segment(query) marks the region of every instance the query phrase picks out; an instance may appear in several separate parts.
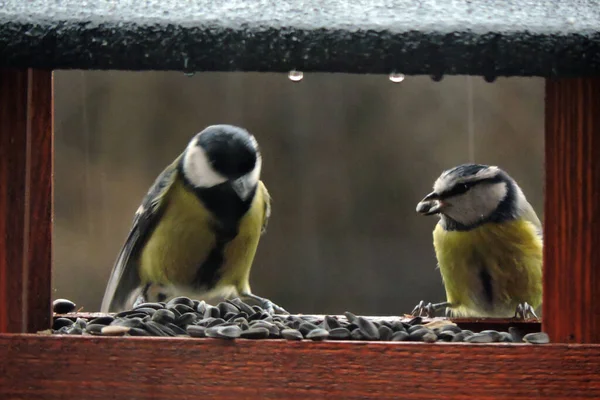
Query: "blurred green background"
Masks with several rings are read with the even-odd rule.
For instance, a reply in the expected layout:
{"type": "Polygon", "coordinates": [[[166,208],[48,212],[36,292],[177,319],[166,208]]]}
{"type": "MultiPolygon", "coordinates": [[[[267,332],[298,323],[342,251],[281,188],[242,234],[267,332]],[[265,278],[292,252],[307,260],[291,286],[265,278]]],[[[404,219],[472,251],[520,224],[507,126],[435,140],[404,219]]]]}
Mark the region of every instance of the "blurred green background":
{"type": "Polygon", "coordinates": [[[409,312],[419,300],[440,301],[445,297],[432,246],[432,231],[438,219],[416,215],[415,208],[442,170],[469,161],[499,165],[516,179],[542,219],[543,215],[543,79],[534,78],[511,78],[489,83],[478,77],[450,76],[437,83],[425,76],[409,77],[397,84],[380,75],[306,74],[300,83],[291,82],[284,73],[198,73],[192,76],[174,72],[56,71],[55,76],[55,179],[54,296],[72,299],[86,311],[97,311],[113,264],[127,234],[135,211],[157,174],[182,151],[190,138],[209,124],[225,123],[243,126],[256,136],[263,153],[263,179],[273,198],[273,212],[268,231],[260,243],[251,276],[253,293],[269,298],[293,312],[336,314],[344,311],[372,315],[396,315],[409,312]]]}

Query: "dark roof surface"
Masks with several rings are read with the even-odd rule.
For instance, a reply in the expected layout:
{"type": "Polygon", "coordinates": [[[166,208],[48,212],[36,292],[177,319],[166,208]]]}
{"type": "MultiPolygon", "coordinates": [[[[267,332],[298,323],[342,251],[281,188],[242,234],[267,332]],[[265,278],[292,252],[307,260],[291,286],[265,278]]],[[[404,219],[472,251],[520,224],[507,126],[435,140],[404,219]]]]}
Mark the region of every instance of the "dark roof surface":
{"type": "Polygon", "coordinates": [[[286,71],[290,70],[362,73],[388,73],[394,70],[407,74],[466,74],[489,76],[560,76],[600,74],[600,3],[593,0],[372,0],[368,1],[308,0],[0,0],[0,67],[24,67],[102,69],[201,71],[205,70],[286,71]]]}

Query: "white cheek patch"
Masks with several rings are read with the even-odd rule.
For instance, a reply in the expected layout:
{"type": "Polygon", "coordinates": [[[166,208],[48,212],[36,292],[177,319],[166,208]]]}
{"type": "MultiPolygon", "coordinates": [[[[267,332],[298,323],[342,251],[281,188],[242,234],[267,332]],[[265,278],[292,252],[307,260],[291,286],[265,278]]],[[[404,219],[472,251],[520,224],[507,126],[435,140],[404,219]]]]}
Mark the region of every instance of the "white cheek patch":
{"type": "Polygon", "coordinates": [[[227,178],[215,171],[209,162],[205,152],[201,147],[196,145],[196,140],[194,139],[188,146],[185,152],[183,162],[183,170],[186,177],[194,187],[201,187],[208,188],[226,182],[227,178]]]}
{"type": "Polygon", "coordinates": [[[475,186],[465,193],[448,200],[448,205],[444,213],[452,219],[466,226],[472,225],[488,217],[493,214],[499,205],[506,196],[508,191],[507,185],[504,181],[500,183],[488,184],[484,183],[475,186]]]}

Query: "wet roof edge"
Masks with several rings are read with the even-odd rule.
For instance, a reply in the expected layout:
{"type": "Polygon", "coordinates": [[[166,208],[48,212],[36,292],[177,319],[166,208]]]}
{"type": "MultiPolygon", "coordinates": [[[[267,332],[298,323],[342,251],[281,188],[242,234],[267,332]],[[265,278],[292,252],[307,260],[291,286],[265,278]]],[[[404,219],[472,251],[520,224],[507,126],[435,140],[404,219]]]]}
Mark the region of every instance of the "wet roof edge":
{"type": "Polygon", "coordinates": [[[0,67],[31,67],[51,69],[92,69],[206,71],[260,71],[283,72],[295,69],[307,72],[386,73],[396,71],[407,75],[426,74],[430,75],[459,74],[479,75],[492,78],[498,76],[583,76],[600,74],[600,14],[598,2],[590,0],[541,1],[429,0],[367,1],[349,6],[347,1],[293,1],[257,0],[253,2],[197,0],[192,2],[148,0],[144,2],[123,0],[117,3],[107,0],[90,2],[70,0],[0,0],[0,67]]]}

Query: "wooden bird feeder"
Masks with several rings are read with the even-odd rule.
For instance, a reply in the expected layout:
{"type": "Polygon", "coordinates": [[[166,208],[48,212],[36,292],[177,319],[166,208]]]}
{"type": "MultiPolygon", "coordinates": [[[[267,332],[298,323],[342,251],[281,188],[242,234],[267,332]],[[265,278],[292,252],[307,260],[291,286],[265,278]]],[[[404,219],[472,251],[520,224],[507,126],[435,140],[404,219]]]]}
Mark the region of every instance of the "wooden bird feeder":
{"type": "Polygon", "coordinates": [[[348,2],[337,0],[192,1],[150,0],[140,2],[97,0],[87,3],[76,0],[4,0],[0,9],[0,398],[86,399],[215,398],[495,398],[567,398],[600,397],[600,148],[600,11],[595,1],[523,0],[510,2],[413,0],[348,2]],[[479,75],[489,80],[497,76],[537,76],[546,78],[545,141],[544,296],[542,329],[550,335],[552,345],[358,342],[288,342],[277,340],[227,342],[209,339],[72,336],[49,336],[34,334],[51,326],[51,286],[53,191],[53,98],[52,69],[75,69],[133,70],[319,72],[428,74],[437,77],[447,74],[479,75]]]}

